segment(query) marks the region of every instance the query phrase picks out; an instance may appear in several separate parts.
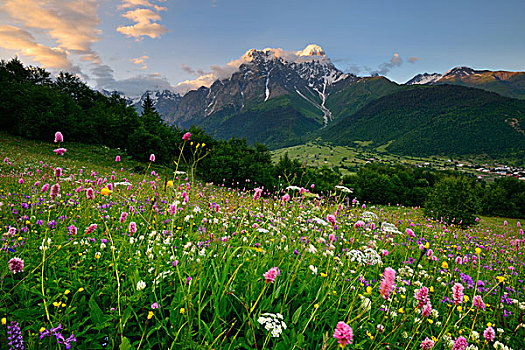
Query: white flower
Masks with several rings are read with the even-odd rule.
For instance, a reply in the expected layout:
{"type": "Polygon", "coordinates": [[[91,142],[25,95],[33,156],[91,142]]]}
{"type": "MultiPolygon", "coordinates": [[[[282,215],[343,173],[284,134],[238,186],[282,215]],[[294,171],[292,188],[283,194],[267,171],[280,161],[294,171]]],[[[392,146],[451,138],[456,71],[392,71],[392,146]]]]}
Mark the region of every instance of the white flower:
{"type": "Polygon", "coordinates": [[[310,244],[307,250],[308,252],[313,253],[315,254],[317,251],[317,249],[311,244],[310,244]]]}
{"type": "Polygon", "coordinates": [[[329,224],[324,220],[316,217],[312,220],[318,224],[325,226],[326,226],[329,224]]]}
{"type": "Polygon", "coordinates": [[[336,187],[335,185],[335,189],[338,189],[345,193],[352,193],[354,192],[350,189],[346,187],[341,185],[337,185],[336,187]]]}
{"type": "Polygon", "coordinates": [[[138,292],[139,291],[140,291],[146,288],[146,283],[144,281],[140,280],[137,284],[136,288],[138,292]]]}
{"type": "Polygon", "coordinates": [[[309,268],[312,272],[312,274],[317,274],[318,269],[312,265],[309,265],[309,268]]]}

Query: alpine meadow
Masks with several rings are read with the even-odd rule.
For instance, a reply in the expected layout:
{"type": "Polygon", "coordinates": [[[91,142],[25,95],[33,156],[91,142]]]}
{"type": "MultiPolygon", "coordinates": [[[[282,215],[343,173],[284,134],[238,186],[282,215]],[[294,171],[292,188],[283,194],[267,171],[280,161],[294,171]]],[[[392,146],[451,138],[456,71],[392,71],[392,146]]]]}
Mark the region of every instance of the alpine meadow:
{"type": "Polygon", "coordinates": [[[5,0],[0,6],[0,350],[102,349],[415,350],[525,350],[525,73],[523,40],[525,5],[521,2],[428,2],[282,1],[252,2],[215,0],[204,2],[149,0],[5,0]]]}

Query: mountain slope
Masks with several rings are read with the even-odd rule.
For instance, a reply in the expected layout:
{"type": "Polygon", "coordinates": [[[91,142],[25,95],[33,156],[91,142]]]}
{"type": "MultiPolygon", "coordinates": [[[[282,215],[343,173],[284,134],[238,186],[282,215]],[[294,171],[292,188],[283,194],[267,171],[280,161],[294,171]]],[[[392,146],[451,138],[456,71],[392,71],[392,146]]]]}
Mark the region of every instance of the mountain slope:
{"type": "Polygon", "coordinates": [[[525,99],[525,72],[494,71],[486,70],[477,70],[467,67],[456,67],[442,75],[437,73],[428,74],[428,73],[417,75],[406,83],[407,85],[422,84],[426,85],[449,84],[473,87],[497,93],[503,96],[514,98],[525,99]]]}
{"type": "Polygon", "coordinates": [[[371,147],[385,146],[389,152],[402,154],[423,156],[442,154],[479,154],[524,156],[525,146],[525,133],[522,129],[525,124],[525,101],[507,98],[482,90],[449,85],[441,86],[417,86],[374,100],[354,114],[345,117],[323,130],[320,136],[325,140],[340,145],[350,145],[355,141],[372,141],[371,147]]]}

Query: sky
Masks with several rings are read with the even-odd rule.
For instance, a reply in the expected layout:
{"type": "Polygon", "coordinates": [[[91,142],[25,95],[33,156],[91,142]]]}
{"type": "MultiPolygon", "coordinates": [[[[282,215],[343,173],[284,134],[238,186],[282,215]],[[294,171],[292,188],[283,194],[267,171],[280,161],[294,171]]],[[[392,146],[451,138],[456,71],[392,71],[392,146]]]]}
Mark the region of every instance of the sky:
{"type": "Polygon", "coordinates": [[[456,66],[467,66],[478,69],[525,71],[525,0],[490,1],[486,0],[423,0],[414,1],[344,0],[306,1],[286,0],[56,0],[0,0],[0,58],[7,60],[17,56],[27,65],[41,66],[54,73],[63,70],[76,74],[94,88],[120,91],[128,95],[138,95],[149,89],[170,89],[181,93],[226,77],[237,69],[245,52],[250,49],[272,48],[295,53],[312,44],[319,45],[340,70],[363,76],[379,73],[398,83],[404,83],[418,73],[429,72],[443,73],[456,66]]]}

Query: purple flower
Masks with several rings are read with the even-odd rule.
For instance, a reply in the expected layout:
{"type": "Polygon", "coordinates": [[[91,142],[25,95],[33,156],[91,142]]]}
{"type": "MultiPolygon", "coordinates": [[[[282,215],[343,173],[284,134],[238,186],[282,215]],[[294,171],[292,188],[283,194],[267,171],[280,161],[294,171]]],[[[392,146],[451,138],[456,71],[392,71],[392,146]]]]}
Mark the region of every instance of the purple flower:
{"type": "Polygon", "coordinates": [[[155,155],[153,154],[151,154],[149,158],[149,159],[151,162],[155,162],[155,155]]]}
{"type": "Polygon", "coordinates": [[[68,149],[62,148],[57,148],[59,149],[55,149],[52,151],[58,155],[63,156],[64,154],[67,150],[68,149]]]}
{"type": "Polygon", "coordinates": [[[24,344],[22,335],[21,330],[19,325],[17,321],[12,321],[10,326],[8,326],[8,345],[10,346],[10,350],[24,350],[24,344]]]}

